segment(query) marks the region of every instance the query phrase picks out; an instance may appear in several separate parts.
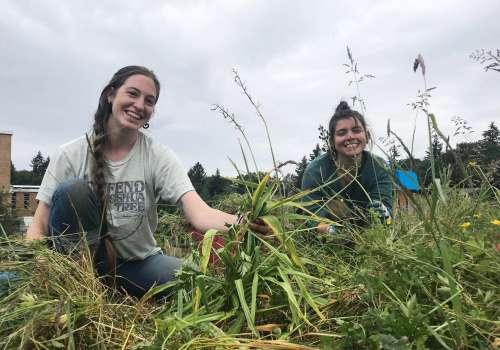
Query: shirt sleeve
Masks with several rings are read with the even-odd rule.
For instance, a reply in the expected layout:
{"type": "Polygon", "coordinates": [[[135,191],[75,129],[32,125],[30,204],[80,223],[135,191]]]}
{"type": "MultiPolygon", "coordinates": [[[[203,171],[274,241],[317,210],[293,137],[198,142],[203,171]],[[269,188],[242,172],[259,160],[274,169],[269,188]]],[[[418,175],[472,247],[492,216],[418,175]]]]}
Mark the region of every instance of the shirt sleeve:
{"type": "Polygon", "coordinates": [[[58,186],[65,181],[72,178],[76,178],[76,172],[64,150],[61,148],[53,154],[50,158],[49,164],[47,168],[38,193],[36,199],[44,202],[50,205],[52,198],[52,196],[58,186]]]}
{"type": "Polygon", "coordinates": [[[319,216],[323,217],[327,217],[327,211],[324,206],[324,198],[322,190],[314,190],[322,184],[321,180],[317,179],[312,168],[307,167],[303,174],[301,188],[302,191],[307,190],[313,190],[313,191],[303,198],[306,201],[317,201],[319,202],[309,206],[308,205],[307,209],[319,216]]]}
{"type": "Polygon", "coordinates": [[[157,197],[174,204],[177,203],[183,194],[194,189],[186,172],[174,152],[160,145],[156,145],[153,149],[152,160],[150,163],[153,168],[152,170],[155,187],[155,193],[157,197]]]}

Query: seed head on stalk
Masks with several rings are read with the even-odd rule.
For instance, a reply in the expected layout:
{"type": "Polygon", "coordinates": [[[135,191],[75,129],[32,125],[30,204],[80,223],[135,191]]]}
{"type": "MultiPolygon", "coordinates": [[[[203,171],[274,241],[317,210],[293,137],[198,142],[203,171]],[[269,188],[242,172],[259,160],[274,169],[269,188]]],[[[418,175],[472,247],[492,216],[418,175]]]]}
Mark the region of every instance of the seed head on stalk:
{"type": "MultiPolygon", "coordinates": [[[[249,92],[246,85],[239,75],[238,71],[235,69],[233,69],[235,83],[240,87],[252,106],[253,106],[259,118],[260,118],[264,125],[273,162],[274,169],[278,168],[278,164],[277,164],[275,156],[267,123],[261,111],[260,104],[255,101],[249,92]]],[[[278,177],[277,170],[276,171],[276,176],[278,177]]]]}
{"type": "Polygon", "coordinates": [[[219,112],[222,116],[225,119],[232,123],[242,136],[250,152],[257,176],[257,177],[260,182],[260,177],[258,168],[254,154],[251,146],[248,139],[245,134],[243,126],[238,122],[234,114],[229,112],[224,106],[218,104],[214,104],[211,109],[211,110],[219,112]]]}

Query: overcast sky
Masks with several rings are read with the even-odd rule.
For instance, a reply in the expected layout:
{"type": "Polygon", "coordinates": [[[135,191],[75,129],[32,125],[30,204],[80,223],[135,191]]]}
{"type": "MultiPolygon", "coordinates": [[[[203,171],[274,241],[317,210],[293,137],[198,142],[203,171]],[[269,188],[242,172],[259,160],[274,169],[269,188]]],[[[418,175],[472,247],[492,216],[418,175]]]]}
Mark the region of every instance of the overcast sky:
{"type": "Polygon", "coordinates": [[[495,49],[500,47],[500,1],[329,1],[283,1],[273,0],[251,1],[163,1],[4,0],[1,4],[0,29],[0,129],[13,132],[12,158],[17,169],[26,169],[36,151],[51,155],[57,146],[81,135],[90,128],[100,92],[116,70],[125,65],[135,64],[147,66],[156,72],[162,85],[161,95],[149,129],[155,138],[175,151],[187,169],[199,160],[210,175],[218,167],[224,176],[234,173],[229,157],[243,168],[237,130],[210,108],[214,104],[221,104],[233,112],[246,131],[261,170],[271,169],[271,162],[263,124],[234,82],[232,69],[236,68],[267,119],[275,152],[279,161],[298,160],[310,152],[318,141],[318,125],[326,125],[340,98],[348,99],[356,93],[342,64],[347,62],[346,45],[350,46],[361,72],[377,76],[360,84],[361,95],[366,101],[368,121],[377,139],[385,135],[387,120],[391,118],[391,127],[409,143],[416,119],[416,156],[422,156],[425,151],[426,125],[423,115],[417,115],[407,104],[416,100],[417,91],[423,88],[422,75],[412,71],[413,61],[420,52],[426,61],[428,86],[437,86],[432,92],[431,107],[445,133],[453,133],[453,118],[458,116],[466,120],[475,132],[455,138],[454,142],[478,139],[491,121],[500,121],[500,73],[485,70],[468,56],[477,49],[495,49]]]}

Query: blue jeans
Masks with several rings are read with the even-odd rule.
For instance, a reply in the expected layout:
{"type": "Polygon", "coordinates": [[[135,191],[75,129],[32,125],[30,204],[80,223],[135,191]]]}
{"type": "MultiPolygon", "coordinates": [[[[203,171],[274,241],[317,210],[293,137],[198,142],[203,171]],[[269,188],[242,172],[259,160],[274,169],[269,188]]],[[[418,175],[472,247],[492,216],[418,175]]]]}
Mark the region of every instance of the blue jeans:
{"type": "MultiPolygon", "coordinates": [[[[50,236],[49,241],[53,249],[65,254],[71,254],[80,250],[85,242],[95,251],[94,258],[94,263],[97,273],[101,277],[105,277],[108,267],[108,261],[104,244],[99,244],[99,234],[101,227],[102,217],[100,205],[96,195],[85,180],[71,180],[61,184],[53,194],[49,219],[50,236]]],[[[173,280],[176,272],[180,269],[183,260],[173,257],[164,255],[160,253],[149,257],[143,260],[123,260],[118,257],[116,263],[116,285],[119,290],[123,290],[136,297],[140,297],[152,287],[173,280]]],[[[157,298],[167,296],[169,291],[167,290],[155,296],[157,298]]]]}

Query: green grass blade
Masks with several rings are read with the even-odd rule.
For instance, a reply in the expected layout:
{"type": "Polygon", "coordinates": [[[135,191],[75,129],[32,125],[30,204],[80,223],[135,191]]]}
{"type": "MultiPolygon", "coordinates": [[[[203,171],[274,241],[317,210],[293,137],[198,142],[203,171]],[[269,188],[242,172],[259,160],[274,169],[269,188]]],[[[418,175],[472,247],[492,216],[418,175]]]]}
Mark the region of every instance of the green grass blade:
{"type": "Polygon", "coordinates": [[[212,249],[212,245],[214,237],[217,235],[218,231],[213,229],[212,229],[205,232],[202,245],[202,249],[200,263],[200,267],[199,265],[200,271],[204,274],[206,274],[211,251],[212,249]]]}
{"type": "Polygon", "coordinates": [[[321,311],[320,311],[318,306],[307,289],[304,283],[298,275],[294,275],[293,278],[299,287],[299,291],[300,290],[302,295],[311,308],[315,311],[322,321],[326,321],[326,318],[321,311]]]}
{"type": "Polygon", "coordinates": [[[271,215],[268,215],[261,218],[268,226],[280,241],[287,249],[287,252],[290,256],[292,260],[296,265],[302,269],[305,267],[300,257],[292,240],[287,237],[283,230],[281,223],[276,217],[271,215]]]}
{"type": "Polygon", "coordinates": [[[259,334],[252,319],[251,315],[250,310],[246,301],[245,296],[242,280],[240,279],[239,279],[234,281],[241,306],[245,315],[247,322],[248,327],[251,329],[255,336],[259,337],[259,334]]]}
{"type": "Polygon", "coordinates": [[[252,323],[255,323],[256,305],[258,286],[259,275],[258,275],[257,271],[256,271],[253,278],[252,285],[251,297],[250,314],[252,321],[252,323]]]}
{"type": "MultiPolygon", "coordinates": [[[[201,273],[206,274],[208,268],[208,264],[212,247],[212,243],[214,238],[217,233],[217,230],[208,230],[204,235],[202,246],[201,259],[200,257],[199,269],[201,273]]],[[[196,311],[199,309],[200,303],[202,296],[203,291],[198,285],[195,290],[193,301],[193,310],[196,311]]]]}
{"type": "Polygon", "coordinates": [[[266,187],[268,182],[270,178],[270,173],[267,173],[265,177],[262,179],[254,192],[252,196],[252,208],[256,208],[258,204],[259,205],[262,205],[262,197],[265,192],[266,187]]]}

